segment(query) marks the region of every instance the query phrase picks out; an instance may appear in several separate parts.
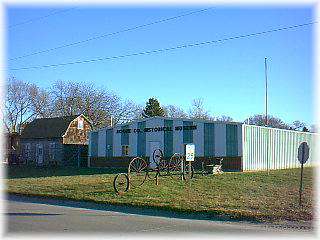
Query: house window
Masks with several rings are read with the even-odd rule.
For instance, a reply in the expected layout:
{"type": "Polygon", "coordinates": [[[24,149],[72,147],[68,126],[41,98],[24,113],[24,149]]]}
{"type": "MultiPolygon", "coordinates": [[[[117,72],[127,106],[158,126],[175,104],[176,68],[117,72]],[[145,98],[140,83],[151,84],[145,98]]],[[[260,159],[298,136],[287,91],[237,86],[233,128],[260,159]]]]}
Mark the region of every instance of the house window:
{"type": "Polygon", "coordinates": [[[31,144],[29,143],[27,143],[25,144],[24,155],[27,159],[28,158],[30,157],[31,148],[31,144]]]}
{"type": "Polygon", "coordinates": [[[129,156],[129,146],[127,145],[122,145],[122,156],[129,156]]]}
{"type": "Polygon", "coordinates": [[[40,154],[42,157],[43,153],[43,149],[41,144],[37,144],[37,153],[38,157],[40,154]]]}
{"type": "Polygon", "coordinates": [[[82,119],[79,119],[78,122],[78,128],[79,130],[83,130],[84,123],[82,119]]]}
{"type": "Polygon", "coordinates": [[[54,142],[50,142],[49,145],[49,158],[52,160],[56,159],[55,158],[55,153],[56,143],[54,142]]]}

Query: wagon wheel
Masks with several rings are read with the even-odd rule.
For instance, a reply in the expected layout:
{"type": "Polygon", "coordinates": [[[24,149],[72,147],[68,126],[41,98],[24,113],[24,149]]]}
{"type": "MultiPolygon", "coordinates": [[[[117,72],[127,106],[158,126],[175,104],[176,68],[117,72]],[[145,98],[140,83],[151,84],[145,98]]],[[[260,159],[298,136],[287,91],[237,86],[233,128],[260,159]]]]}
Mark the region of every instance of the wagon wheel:
{"type": "Polygon", "coordinates": [[[158,167],[154,168],[156,169],[148,168],[147,169],[147,175],[149,179],[153,179],[156,178],[156,174],[157,175],[159,171],[158,167]]]}
{"type": "Polygon", "coordinates": [[[169,169],[168,160],[162,159],[161,160],[157,168],[158,174],[160,176],[168,175],[169,173],[169,169]]]}
{"type": "Polygon", "coordinates": [[[128,172],[129,182],[131,187],[138,187],[142,185],[146,179],[148,172],[148,166],[145,160],[139,157],[135,157],[137,158],[132,159],[130,163],[129,162],[128,172]]]}
{"type": "Polygon", "coordinates": [[[153,151],[153,154],[152,159],[154,163],[155,163],[158,168],[160,164],[162,159],[163,159],[163,151],[162,153],[161,149],[157,149],[153,151]]]}
{"type": "Polygon", "coordinates": [[[129,179],[127,174],[123,173],[120,173],[116,175],[113,182],[113,186],[116,193],[120,195],[121,194],[128,191],[129,187],[129,179]]]}
{"type": "Polygon", "coordinates": [[[149,168],[148,174],[149,178],[155,178],[157,174],[159,174],[160,169],[162,164],[161,164],[163,160],[163,151],[162,153],[161,149],[158,149],[154,150],[152,156],[152,160],[150,156],[150,161],[152,161],[157,165],[156,166],[155,168],[149,168]]]}
{"type": "Polygon", "coordinates": [[[175,175],[180,177],[182,173],[182,169],[181,164],[183,160],[183,158],[180,154],[176,153],[170,158],[170,159],[168,163],[168,170],[170,175],[173,176],[175,175]]]}

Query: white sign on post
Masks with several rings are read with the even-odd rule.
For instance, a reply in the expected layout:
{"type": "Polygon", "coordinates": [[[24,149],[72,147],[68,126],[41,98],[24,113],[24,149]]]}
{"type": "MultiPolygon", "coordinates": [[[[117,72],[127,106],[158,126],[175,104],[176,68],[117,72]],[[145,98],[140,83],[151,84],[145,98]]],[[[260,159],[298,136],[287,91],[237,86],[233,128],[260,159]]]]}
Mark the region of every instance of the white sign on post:
{"type": "Polygon", "coordinates": [[[186,147],[186,161],[194,161],[195,155],[195,145],[193,144],[187,144],[186,147]]]}

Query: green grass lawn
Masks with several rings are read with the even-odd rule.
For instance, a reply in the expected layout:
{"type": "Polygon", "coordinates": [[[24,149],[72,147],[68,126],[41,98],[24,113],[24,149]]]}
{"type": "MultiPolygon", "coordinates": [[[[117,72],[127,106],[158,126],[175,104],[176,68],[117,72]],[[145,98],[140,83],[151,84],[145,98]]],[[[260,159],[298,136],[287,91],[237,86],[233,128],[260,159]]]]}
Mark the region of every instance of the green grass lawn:
{"type": "Polygon", "coordinates": [[[112,183],[117,170],[99,169],[56,169],[52,170],[46,169],[34,169],[22,168],[17,170],[10,169],[6,180],[7,192],[55,197],[77,200],[84,200],[102,203],[123,204],[161,208],[177,211],[205,212],[211,214],[222,214],[237,218],[267,221],[289,220],[294,221],[307,221],[312,220],[313,206],[313,168],[304,168],[304,177],[303,206],[299,207],[299,191],[300,169],[270,171],[269,176],[267,172],[245,173],[224,173],[220,175],[214,175],[202,176],[197,174],[190,184],[171,177],[160,177],[158,187],[153,179],[148,179],[142,187],[130,190],[123,195],[115,195],[112,183]],[[36,177],[30,177],[32,171],[37,173],[36,177]]]}

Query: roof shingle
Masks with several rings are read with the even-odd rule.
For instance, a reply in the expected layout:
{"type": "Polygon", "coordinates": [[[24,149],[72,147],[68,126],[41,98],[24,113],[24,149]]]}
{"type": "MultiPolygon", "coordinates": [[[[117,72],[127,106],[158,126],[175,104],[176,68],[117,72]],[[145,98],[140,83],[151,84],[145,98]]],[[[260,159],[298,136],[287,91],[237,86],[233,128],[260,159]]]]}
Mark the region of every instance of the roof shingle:
{"type": "Polygon", "coordinates": [[[66,131],[71,121],[72,121],[80,115],[72,115],[74,116],[69,116],[50,118],[42,118],[36,119],[31,122],[27,124],[23,131],[22,130],[21,138],[57,138],[62,137],[62,136],[66,131]]]}

